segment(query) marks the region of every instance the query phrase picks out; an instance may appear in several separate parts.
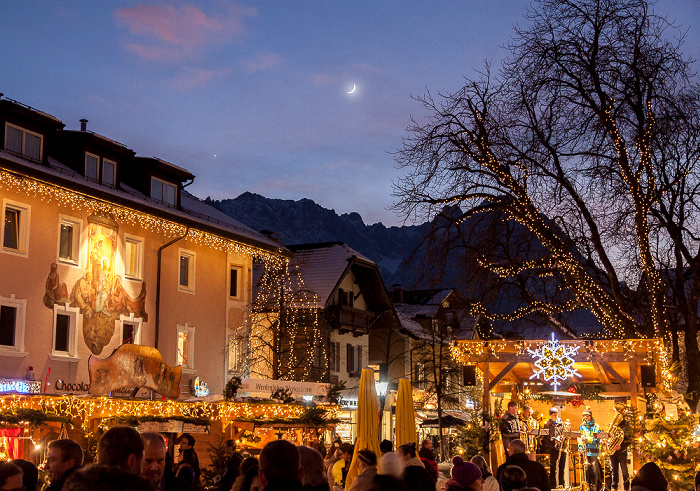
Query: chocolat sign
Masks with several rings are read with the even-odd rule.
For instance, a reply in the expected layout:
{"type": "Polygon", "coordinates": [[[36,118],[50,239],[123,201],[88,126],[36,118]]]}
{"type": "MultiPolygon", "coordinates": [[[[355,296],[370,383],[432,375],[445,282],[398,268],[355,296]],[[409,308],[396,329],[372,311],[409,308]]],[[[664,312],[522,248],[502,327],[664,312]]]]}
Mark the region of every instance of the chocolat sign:
{"type": "Polygon", "coordinates": [[[90,386],[89,382],[69,382],[61,380],[57,380],[54,384],[54,390],[57,392],[74,393],[78,392],[87,393],[89,392],[90,386]]]}

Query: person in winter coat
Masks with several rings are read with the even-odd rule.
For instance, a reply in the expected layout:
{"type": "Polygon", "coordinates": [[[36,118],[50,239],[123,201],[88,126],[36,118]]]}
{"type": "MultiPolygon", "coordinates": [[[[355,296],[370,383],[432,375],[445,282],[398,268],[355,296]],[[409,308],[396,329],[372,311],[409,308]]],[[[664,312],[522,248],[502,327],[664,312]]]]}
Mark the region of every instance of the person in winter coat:
{"type": "Polygon", "coordinates": [[[599,465],[598,458],[600,446],[600,441],[598,436],[601,431],[600,427],[595,423],[590,406],[587,406],[582,415],[582,423],[579,428],[582,442],[579,446],[579,454],[585,457],[586,463],[585,465],[586,469],[585,475],[590,490],[596,490],[599,477],[599,465]]]}
{"type": "Polygon", "coordinates": [[[510,442],[516,439],[520,439],[524,430],[520,423],[520,419],[518,415],[518,403],[514,401],[510,401],[508,404],[507,410],[501,418],[499,429],[501,433],[504,448],[507,454],[507,449],[510,442]]]}
{"type": "Polygon", "coordinates": [[[492,474],[491,468],[488,465],[485,459],[480,455],[476,455],[472,457],[471,462],[478,466],[482,473],[482,478],[484,482],[482,486],[482,491],[500,491],[500,486],[497,479],[492,474]]]}
{"type": "Polygon", "coordinates": [[[641,467],[636,475],[631,482],[631,491],[667,491],[670,489],[670,485],[658,465],[652,462],[648,462],[641,467]]]}
{"type": "Polygon", "coordinates": [[[415,442],[410,442],[398,447],[397,452],[403,461],[404,468],[403,477],[404,482],[408,491],[435,491],[435,484],[423,463],[417,456],[415,442]]]}
{"type": "Polygon", "coordinates": [[[358,474],[353,481],[348,491],[370,491],[372,488],[374,483],[374,479],[377,474],[377,458],[374,451],[367,449],[358,451],[358,474]]]}
{"type": "Polygon", "coordinates": [[[475,464],[471,462],[466,462],[459,456],[455,456],[452,460],[453,466],[451,470],[451,474],[452,478],[445,483],[445,491],[482,491],[483,481],[481,469],[475,464]]]}
{"type": "Polygon", "coordinates": [[[438,476],[438,468],[432,442],[426,439],[421,442],[421,446],[418,452],[419,459],[424,463],[424,465],[435,482],[437,482],[438,476]]]}
{"type": "Polygon", "coordinates": [[[510,442],[508,449],[508,456],[505,462],[497,470],[496,478],[500,483],[504,470],[509,466],[518,466],[525,472],[527,477],[526,482],[528,487],[535,487],[543,491],[551,491],[549,477],[544,467],[536,461],[529,460],[527,453],[527,445],[521,440],[517,439],[510,442]]]}

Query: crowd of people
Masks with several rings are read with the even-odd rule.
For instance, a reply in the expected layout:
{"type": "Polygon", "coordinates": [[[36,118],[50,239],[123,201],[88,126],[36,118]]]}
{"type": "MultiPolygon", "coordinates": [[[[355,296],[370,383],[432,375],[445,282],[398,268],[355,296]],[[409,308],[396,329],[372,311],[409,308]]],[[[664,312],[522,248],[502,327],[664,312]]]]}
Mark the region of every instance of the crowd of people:
{"type": "MultiPolygon", "coordinates": [[[[446,491],[551,491],[550,478],[542,465],[529,458],[528,443],[518,438],[510,438],[507,447],[508,458],[493,474],[485,459],[477,454],[468,462],[460,456],[453,457],[449,480],[441,482],[431,441],[424,440],[419,447],[412,442],[401,445],[394,451],[392,443],[387,440],[380,442],[380,455],[369,449],[355,449],[353,445],[336,439],[326,453],[324,446],[297,446],[285,440],[276,440],[265,445],[258,457],[245,457],[237,450],[235,441],[227,441],[225,447],[227,457],[225,469],[216,486],[219,491],[341,491],[347,489],[351,491],[436,491],[443,484],[446,491]],[[357,464],[356,474],[349,472],[354,458],[357,464]]],[[[83,466],[84,457],[81,445],[70,439],[59,439],[49,443],[44,464],[46,480],[41,489],[45,491],[158,491],[184,491],[198,489],[200,477],[199,459],[194,449],[195,439],[187,434],[181,436],[177,462],[168,454],[165,440],[159,433],[151,432],[140,433],[128,426],[116,426],[105,432],[98,443],[95,463],[83,466]]],[[[0,462],[0,491],[36,491],[39,487],[37,466],[22,459],[9,462],[0,462]]],[[[660,468],[652,461],[642,466],[626,488],[632,491],[667,491],[671,488],[660,468]]],[[[695,477],[695,491],[700,491],[700,471],[695,477]]],[[[558,466],[551,472],[559,477],[558,466]]]]}

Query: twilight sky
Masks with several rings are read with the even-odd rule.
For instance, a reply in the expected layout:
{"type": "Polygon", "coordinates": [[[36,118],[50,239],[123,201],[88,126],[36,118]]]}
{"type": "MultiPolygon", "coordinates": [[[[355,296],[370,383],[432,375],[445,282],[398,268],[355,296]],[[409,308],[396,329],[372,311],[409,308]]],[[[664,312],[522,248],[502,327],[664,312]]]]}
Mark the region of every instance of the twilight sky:
{"type": "MultiPolygon", "coordinates": [[[[425,113],[411,95],[455,91],[489,58],[496,67],[506,52],[498,47],[508,41],[513,23],[521,23],[529,0],[341,1],[331,0],[200,0],[190,1],[0,0],[0,93],[57,117],[70,129],[79,129],[81,117],[89,120],[88,129],[125,144],[140,156],[155,156],[190,170],[197,178],[188,189],[199,197],[232,198],[248,190],[270,198],[293,199],[308,198],[339,213],[359,212],[366,223],[398,224],[402,220],[390,211],[392,184],[399,176],[391,154],[399,148],[412,114],[419,118],[425,113]]],[[[662,0],[654,8],[690,28],[684,52],[700,59],[700,0],[662,0]]]]}

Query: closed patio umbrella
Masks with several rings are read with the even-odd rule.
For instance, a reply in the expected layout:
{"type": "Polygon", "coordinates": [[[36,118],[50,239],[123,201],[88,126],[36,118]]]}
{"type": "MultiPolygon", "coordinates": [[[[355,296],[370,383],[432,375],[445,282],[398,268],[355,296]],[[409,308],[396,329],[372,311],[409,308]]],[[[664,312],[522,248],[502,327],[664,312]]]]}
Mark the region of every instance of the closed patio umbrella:
{"type": "Polygon", "coordinates": [[[373,450],[378,458],[380,454],[379,445],[379,432],[378,427],[379,423],[378,412],[379,411],[375,383],[374,370],[370,369],[362,369],[358,397],[357,422],[357,437],[354,448],[354,453],[346,479],[345,490],[349,489],[354,479],[358,474],[358,451],[366,449],[373,450]]]}
{"type": "Polygon", "coordinates": [[[416,442],[417,438],[414,407],[410,379],[399,379],[396,409],[396,419],[395,423],[396,443],[397,447],[409,442],[416,442]]]}

